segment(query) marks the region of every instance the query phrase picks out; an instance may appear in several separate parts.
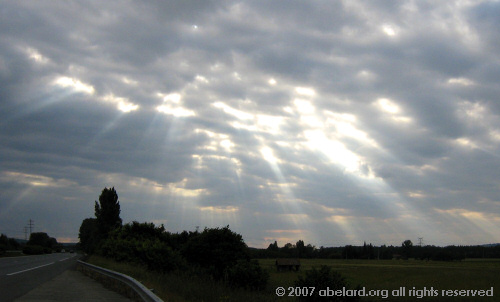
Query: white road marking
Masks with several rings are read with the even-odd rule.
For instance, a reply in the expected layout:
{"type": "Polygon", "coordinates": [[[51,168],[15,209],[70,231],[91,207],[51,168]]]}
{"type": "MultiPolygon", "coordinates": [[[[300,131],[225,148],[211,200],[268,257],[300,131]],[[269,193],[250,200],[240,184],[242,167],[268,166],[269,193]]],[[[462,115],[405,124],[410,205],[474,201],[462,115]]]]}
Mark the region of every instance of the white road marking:
{"type": "Polygon", "coordinates": [[[47,266],[55,263],[53,262],[39,266],[24,270],[8,274],[6,275],[9,276],[21,273],[32,270],[47,266]]]}
{"type": "Polygon", "coordinates": [[[64,261],[72,258],[76,256],[74,255],[60,260],[58,261],[64,261]]]}

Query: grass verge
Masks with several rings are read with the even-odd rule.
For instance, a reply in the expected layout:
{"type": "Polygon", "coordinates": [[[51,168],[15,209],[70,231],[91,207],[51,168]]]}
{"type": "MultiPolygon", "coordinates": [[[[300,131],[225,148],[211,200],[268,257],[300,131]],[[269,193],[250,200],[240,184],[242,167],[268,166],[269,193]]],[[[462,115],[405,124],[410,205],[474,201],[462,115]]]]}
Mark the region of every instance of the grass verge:
{"type": "Polygon", "coordinates": [[[116,261],[99,256],[92,255],[88,258],[86,262],[128,275],[132,277],[151,289],[152,288],[157,296],[166,301],[182,302],[187,301],[201,301],[212,302],[235,301],[247,302],[262,301],[277,301],[277,296],[266,291],[262,292],[256,292],[239,289],[232,289],[219,282],[196,276],[188,276],[182,273],[161,273],[149,271],[144,267],[136,264],[116,262],[116,261]]]}

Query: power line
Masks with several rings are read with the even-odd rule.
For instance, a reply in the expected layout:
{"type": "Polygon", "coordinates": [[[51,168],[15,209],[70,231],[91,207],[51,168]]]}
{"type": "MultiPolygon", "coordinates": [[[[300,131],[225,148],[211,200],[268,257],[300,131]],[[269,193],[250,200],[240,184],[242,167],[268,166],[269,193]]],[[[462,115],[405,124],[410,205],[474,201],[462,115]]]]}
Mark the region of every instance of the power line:
{"type": "Polygon", "coordinates": [[[418,245],[421,247],[423,244],[423,237],[419,237],[418,240],[418,245]]]}

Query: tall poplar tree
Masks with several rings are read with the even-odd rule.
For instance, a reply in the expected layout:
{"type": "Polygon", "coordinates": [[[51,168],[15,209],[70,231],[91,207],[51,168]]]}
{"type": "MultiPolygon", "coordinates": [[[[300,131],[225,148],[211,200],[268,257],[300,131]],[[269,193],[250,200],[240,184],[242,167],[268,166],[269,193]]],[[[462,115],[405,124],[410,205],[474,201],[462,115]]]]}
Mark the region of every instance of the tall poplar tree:
{"type": "Polygon", "coordinates": [[[114,229],[122,225],[122,220],[120,217],[120,205],[118,199],[118,195],[114,188],[104,188],[99,198],[99,203],[95,200],[95,213],[98,231],[99,231],[100,235],[106,238],[109,232],[114,229]]]}

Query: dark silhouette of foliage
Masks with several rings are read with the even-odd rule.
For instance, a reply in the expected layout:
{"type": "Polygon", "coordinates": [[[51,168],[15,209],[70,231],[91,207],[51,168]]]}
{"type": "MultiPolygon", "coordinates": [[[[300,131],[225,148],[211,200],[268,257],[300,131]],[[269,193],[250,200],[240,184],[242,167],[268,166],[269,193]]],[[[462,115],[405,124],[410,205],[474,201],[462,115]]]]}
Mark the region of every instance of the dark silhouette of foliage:
{"type": "Polygon", "coordinates": [[[105,187],[102,191],[99,197],[99,202],[95,201],[95,218],[88,218],[83,220],[79,230],[80,245],[84,252],[91,254],[92,253],[98,252],[100,247],[111,231],[121,226],[123,221],[120,217],[120,205],[118,199],[118,195],[114,187],[109,189],[105,187]]]}
{"type": "Polygon", "coordinates": [[[355,259],[359,258],[359,253],[355,246],[350,245],[346,245],[343,250],[342,253],[342,258],[345,259],[355,259]]]}
{"type": "Polygon", "coordinates": [[[9,244],[8,237],[2,233],[1,235],[0,233],[0,255],[4,255],[9,248],[9,244]]]}
{"type": "Polygon", "coordinates": [[[118,195],[114,188],[107,189],[109,188],[104,188],[99,198],[99,203],[95,200],[95,214],[97,222],[97,226],[99,234],[105,238],[106,238],[109,232],[118,227],[122,225],[122,220],[120,217],[120,205],[118,199],[118,195]]]}
{"type": "Polygon", "coordinates": [[[415,246],[411,243],[410,254],[406,249],[409,247],[387,245],[374,246],[365,242],[362,246],[347,245],[343,247],[326,247],[314,248],[309,244],[305,247],[306,253],[298,251],[301,245],[301,240],[294,246],[289,243],[280,248],[276,242],[272,243],[265,249],[249,248],[251,258],[297,258],[299,254],[301,258],[340,259],[406,259],[411,258],[423,260],[446,261],[459,261],[468,258],[500,258],[500,244],[493,244],[478,246],[449,246],[443,247],[427,245],[428,246],[415,246]]]}
{"type": "Polygon", "coordinates": [[[118,261],[134,262],[145,265],[151,270],[166,272],[185,268],[185,261],[180,255],[178,251],[174,251],[168,244],[165,230],[163,226],[157,227],[151,223],[139,223],[135,221],[112,231],[101,247],[101,251],[103,255],[114,259],[118,261]]]}
{"type": "Polygon", "coordinates": [[[14,238],[10,238],[5,235],[4,233],[0,234],[0,253],[1,255],[1,250],[5,251],[10,250],[15,250],[19,249],[20,245],[14,238]]]}
{"type": "Polygon", "coordinates": [[[26,245],[23,249],[23,253],[28,254],[33,254],[52,253],[53,250],[58,248],[59,246],[56,239],[48,236],[48,234],[43,232],[35,232],[30,235],[30,238],[26,245]]]}
{"type": "Polygon", "coordinates": [[[267,284],[269,277],[269,273],[265,270],[260,267],[259,263],[255,260],[238,260],[236,264],[230,267],[226,270],[226,274],[225,278],[227,283],[228,284],[233,287],[237,287],[244,288],[252,290],[264,290],[267,284]]]}
{"type": "Polygon", "coordinates": [[[319,291],[322,290],[329,289],[334,291],[343,289],[344,288],[349,289],[349,285],[345,279],[340,273],[333,271],[330,267],[323,265],[319,269],[313,268],[312,270],[306,271],[305,277],[300,276],[293,286],[301,288],[309,288],[314,287],[315,289],[313,295],[305,295],[299,296],[299,301],[359,301],[359,297],[347,297],[337,296],[323,297],[319,295],[319,291]]]}
{"type": "Polygon", "coordinates": [[[365,241],[364,243],[360,258],[363,259],[375,259],[375,254],[373,246],[371,243],[367,245],[365,241]]]}
{"type": "Polygon", "coordinates": [[[50,253],[50,251],[46,248],[43,247],[39,245],[28,245],[28,244],[23,247],[23,253],[27,255],[38,255],[46,253],[50,253]]]}
{"type": "Polygon", "coordinates": [[[30,238],[27,244],[30,245],[36,245],[51,249],[57,246],[57,240],[54,238],[49,237],[47,233],[41,232],[35,232],[30,235],[30,238]]]}
{"type": "Polygon", "coordinates": [[[211,229],[205,228],[204,231],[193,237],[188,240],[181,252],[188,262],[199,267],[216,279],[222,279],[225,270],[234,265],[241,259],[249,259],[247,247],[243,240],[241,235],[233,232],[227,226],[223,228],[215,228],[211,229]]]}
{"type": "Polygon", "coordinates": [[[94,218],[88,218],[83,220],[79,230],[79,236],[81,249],[85,252],[91,254],[95,251],[98,243],[98,237],[97,220],[94,218]]]}
{"type": "Polygon", "coordinates": [[[267,249],[267,250],[272,251],[279,251],[279,248],[276,240],[274,243],[269,244],[268,248],[267,249]]]}
{"type": "Polygon", "coordinates": [[[413,244],[411,240],[405,240],[402,244],[402,252],[403,256],[407,259],[411,257],[412,255],[413,244]]]}

